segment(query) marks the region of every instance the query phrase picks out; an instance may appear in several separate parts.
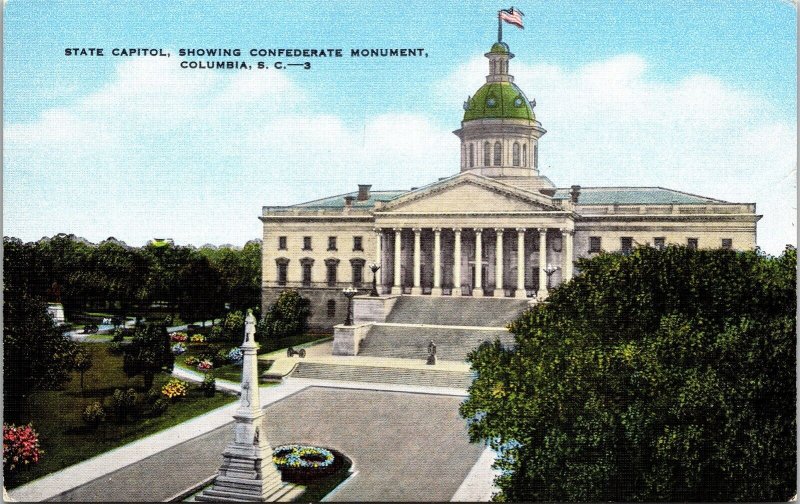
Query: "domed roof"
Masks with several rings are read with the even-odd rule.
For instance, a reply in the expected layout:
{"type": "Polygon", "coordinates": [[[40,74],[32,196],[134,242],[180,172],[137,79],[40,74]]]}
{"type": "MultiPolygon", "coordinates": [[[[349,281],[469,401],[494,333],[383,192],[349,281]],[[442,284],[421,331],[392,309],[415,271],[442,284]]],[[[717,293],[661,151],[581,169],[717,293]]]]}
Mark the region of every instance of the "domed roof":
{"type": "Polygon", "coordinates": [[[535,116],[529,101],[521,89],[511,82],[489,82],[485,84],[471,97],[464,104],[465,112],[462,121],[468,121],[480,119],[520,119],[535,121],[535,116]]]}
{"type": "Polygon", "coordinates": [[[506,43],[502,42],[497,42],[492,45],[492,46],[490,50],[490,53],[497,53],[506,54],[510,53],[510,51],[509,47],[506,43]]]}

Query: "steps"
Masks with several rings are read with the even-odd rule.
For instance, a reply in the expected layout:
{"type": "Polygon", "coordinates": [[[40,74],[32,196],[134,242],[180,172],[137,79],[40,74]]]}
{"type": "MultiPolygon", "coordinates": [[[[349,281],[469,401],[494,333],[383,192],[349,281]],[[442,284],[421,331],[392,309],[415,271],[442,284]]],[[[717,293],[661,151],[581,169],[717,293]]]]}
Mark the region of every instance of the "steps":
{"type": "Polygon", "coordinates": [[[345,381],[412,385],[466,389],[472,381],[471,372],[441,370],[433,369],[414,369],[383,366],[341,365],[325,363],[305,362],[300,362],[290,377],[295,378],[303,378],[345,381]]]}
{"type": "Polygon", "coordinates": [[[499,338],[504,345],[508,346],[514,343],[513,336],[504,329],[497,329],[493,330],[428,326],[424,327],[402,326],[391,326],[379,324],[375,324],[369,330],[366,337],[360,344],[359,356],[417,359],[424,360],[428,357],[428,344],[433,340],[437,348],[437,357],[442,360],[457,361],[464,361],[470,351],[485,341],[491,342],[499,338]]]}
{"type": "Polygon", "coordinates": [[[528,306],[528,300],[507,298],[438,297],[440,296],[400,296],[386,320],[387,323],[427,324],[454,326],[504,327],[507,323],[517,318],[528,306]]]}

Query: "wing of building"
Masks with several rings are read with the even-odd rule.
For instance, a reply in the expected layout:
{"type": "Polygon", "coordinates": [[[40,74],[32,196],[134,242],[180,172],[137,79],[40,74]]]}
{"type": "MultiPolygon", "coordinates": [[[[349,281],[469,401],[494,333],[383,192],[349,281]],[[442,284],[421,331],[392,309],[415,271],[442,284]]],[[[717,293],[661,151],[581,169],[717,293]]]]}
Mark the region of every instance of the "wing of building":
{"type": "Polygon", "coordinates": [[[485,56],[490,60],[486,83],[465,101],[461,128],[454,132],[461,141],[461,166],[458,174],[411,190],[372,190],[371,185],[359,185],[357,191],[289,206],[264,206],[263,211],[263,305],[268,306],[284,288],[296,288],[312,301],[311,326],[327,330],[343,319],[347,304],[342,292],[343,287],[372,288],[371,264],[380,265],[377,282],[380,293],[439,296],[506,297],[544,299],[549,289],[574,275],[574,260],[604,251],[628,251],[639,245],[662,247],[671,244],[705,248],[752,249],[756,244],[756,203],[734,203],[660,187],[557,187],[539,171],[538,143],[546,131],[535,117],[534,107],[509,73],[509,62],[514,56],[505,43],[497,42],[485,56]]]}

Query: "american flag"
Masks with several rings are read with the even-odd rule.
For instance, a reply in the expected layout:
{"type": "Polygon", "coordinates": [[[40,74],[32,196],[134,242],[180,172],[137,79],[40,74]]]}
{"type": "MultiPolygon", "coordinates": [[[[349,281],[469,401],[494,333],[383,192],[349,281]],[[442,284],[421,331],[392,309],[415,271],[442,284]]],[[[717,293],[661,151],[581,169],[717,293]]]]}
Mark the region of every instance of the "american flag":
{"type": "Polygon", "coordinates": [[[522,29],[524,29],[522,17],[524,14],[520,11],[513,7],[510,9],[504,9],[499,11],[499,18],[504,21],[508,23],[512,24],[522,29]]]}

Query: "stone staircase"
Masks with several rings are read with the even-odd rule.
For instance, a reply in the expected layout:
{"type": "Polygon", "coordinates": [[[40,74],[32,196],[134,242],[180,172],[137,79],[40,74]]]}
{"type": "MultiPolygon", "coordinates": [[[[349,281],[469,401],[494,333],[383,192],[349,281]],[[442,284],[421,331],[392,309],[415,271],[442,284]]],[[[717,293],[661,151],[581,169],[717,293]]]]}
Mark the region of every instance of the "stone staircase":
{"type": "Polygon", "coordinates": [[[528,306],[528,300],[509,298],[482,298],[460,297],[418,296],[401,296],[384,322],[391,323],[420,324],[428,324],[446,326],[461,326],[502,327],[519,316],[528,306]]]}
{"type": "Polygon", "coordinates": [[[437,357],[442,360],[457,361],[464,361],[470,351],[485,341],[491,342],[499,338],[504,345],[510,345],[514,343],[513,336],[504,329],[461,328],[453,327],[426,326],[422,327],[385,325],[379,323],[372,326],[361,344],[358,356],[401,358],[424,360],[428,357],[428,344],[433,340],[437,347],[437,357]]]}
{"type": "Polygon", "coordinates": [[[380,366],[348,365],[340,365],[332,363],[300,362],[292,374],[292,378],[302,378],[361,382],[442,387],[465,389],[469,386],[472,380],[471,372],[435,369],[432,365],[430,369],[420,369],[380,366]]]}

